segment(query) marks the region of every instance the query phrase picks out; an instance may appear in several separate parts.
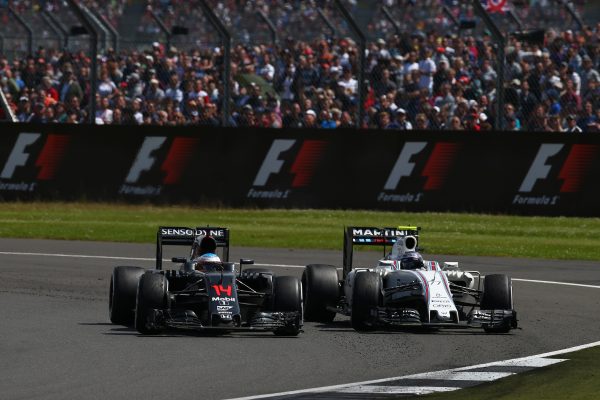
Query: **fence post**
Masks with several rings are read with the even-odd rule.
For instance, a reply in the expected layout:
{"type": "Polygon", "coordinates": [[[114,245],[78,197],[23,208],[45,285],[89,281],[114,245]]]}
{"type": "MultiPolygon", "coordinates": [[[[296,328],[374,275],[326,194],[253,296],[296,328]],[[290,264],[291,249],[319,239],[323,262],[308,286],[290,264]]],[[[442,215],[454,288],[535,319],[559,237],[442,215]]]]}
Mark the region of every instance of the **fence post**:
{"type": "Polygon", "coordinates": [[[89,124],[94,125],[95,123],[95,116],[96,110],[95,97],[97,90],[97,72],[98,44],[98,33],[94,28],[93,24],[87,19],[84,13],[75,0],[66,0],[71,9],[75,14],[77,18],[83,25],[90,36],[91,52],[91,63],[90,80],[91,90],[89,102],[90,100],[89,124]]]}
{"type": "Polygon", "coordinates": [[[98,29],[102,32],[102,42],[101,40],[102,46],[101,51],[105,53],[109,45],[109,32],[106,28],[97,18],[85,5],[81,4],[80,6],[82,10],[85,14],[90,22],[95,24],[98,29]]]}
{"type": "Polygon", "coordinates": [[[54,23],[54,21],[49,18],[46,10],[45,10],[40,13],[40,14],[45,23],[48,25],[59,39],[62,47],[63,44],[64,46],[66,33],[59,27],[54,23]]]}
{"type": "Polygon", "coordinates": [[[317,11],[320,17],[331,31],[331,36],[332,38],[337,36],[337,31],[335,27],[323,12],[320,8],[317,7],[317,11]]]}
{"type": "Polygon", "coordinates": [[[120,35],[118,32],[108,21],[105,16],[100,14],[97,10],[90,10],[95,16],[101,24],[103,24],[106,29],[113,35],[113,48],[118,54],[119,48],[120,39],[120,35]]]}
{"type": "Polygon", "coordinates": [[[198,0],[209,22],[218,32],[223,43],[223,78],[222,116],[222,126],[229,126],[231,113],[230,109],[231,91],[231,36],[228,30],[214,13],[211,7],[206,2],[206,0],[198,0]]]}
{"type": "Polygon", "coordinates": [[[160,30],[166,35],[166,46],[167,50],[170,49],[171,45],[171,36],[172,36],[170,31],[166,26],[160,17],[156,14],[154,10],[151,10],[151,15],[155,21],[159,26],[160,30]]]}
{"type": "Polygon", "coordinates": [[[257,10],[257,14],[261,19],[265,20],[264,21],[267,25],[271,34],[271,38],[273,46],[275,46],[276,45],[278,41],[278,37],[276,29],[273,23],[272,22],[265,13],[261,10],[259,10],[258,12],[257,10]]]}
{"type": "Polygon", "coordinates": [[[27,50],[29,54],[29,55],[33,55],[33,31],[32,29],[24,20],[13,8],[14,7],[9,6],[8,9],[11,15],[15,18],[19,25],[21,25],[27,32],[28,37],[27,42],[27,50]]]}
{"type": "Polygon", "coordinates": [[[571,3],[565,0],[557,0],[567,11],[571,16],[577,23],[579,27],[579,31],[584,29],[584,24],[580,16],[576,10],[573,7],[571,3]]]}
{"type": "Polygon", "coordinates": [[[65,49],[68,48],[69,39],[69,35],[65,28],[64,27],[56,18],[53,14],[48,12],[47,10],[43,10],[41,14],[45,15],[48,20],[52,22],[55,27],[59,29],[62,34],[63,46],[65,49]]]}
{"type": "Polygon", "coordinates": [[[385,16],[392,25],[397,35],[401,35],[401,31],[400,27],[391,14],[387,6],[383,5],[381,9],[385,16]]]}
{"type": "Polygon", "coordinates": [[[364,80],[366,65],[366,39],[364,34],[350,13],[342,3],[341,0],[335,0],[335,4],[336,6],[342,14],[344,18],[353,32],[358,38],[359,64],[357,80],[358,80],[358,91],[357,95],[358,109],[358,119],[355,127],[360,128],[365,117],[364,101],[365,99],[366,89],[364,80]]]}
{"type": "Polygon", "coordinates": [[[498,47],[497,52],[498,67],[496,85],[496,98],[495,109],[494,128],[498,131],[504,128],[501,120],[501,116],[503,112],[504,102],[504,82],[505,60],[505,53],[506,39],[496,24],[495,24],[481,4],[480,0],[473,0],[472,2],[476,13],[478,14],[492,34],[492,38],[498,47]]]}

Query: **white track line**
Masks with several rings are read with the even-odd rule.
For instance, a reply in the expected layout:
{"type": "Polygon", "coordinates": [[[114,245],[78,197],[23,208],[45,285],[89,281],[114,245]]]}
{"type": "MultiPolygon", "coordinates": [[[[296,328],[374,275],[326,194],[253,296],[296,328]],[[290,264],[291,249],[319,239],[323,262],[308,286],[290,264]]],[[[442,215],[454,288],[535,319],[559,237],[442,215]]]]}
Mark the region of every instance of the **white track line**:
{"type": "MultiPolygon", "coordinates": [[[[88,259],[101,259],[114,260],[137,261],[155,261],[155,258],[122,257],[114,256],[83,255],[79,254],[44,253],[25,252],[0,252],[0,255],[34,256],[47,257],[81,258],[88,259]]],[[[540,280],[532,280],[516,278],[512,278],[513,281],[559,285],[600,289],[600,285],[592,285],[550,281],[540,280]]],[[[254,266],[269,267],[294,268],[305,268],[305,265],[270,264],[260,263],[255,263],[254,266]]],[[[163,259],[164,262],[170,262],[170,259],[163,259]]]]}
{"type": "Polygon", "coordinates": [[[552,284],[557,285],[574,286],[578,287],[595,288],[600,288],[600,286],[596,285],[579,284],[573,283],[563,282],[559,282],[540,280],[532,280],[515,278],[511,278],[512,281],[516,281],[534,283],[552,284]]]}
{"type": "MultiPolygon", "coordinates": [[[[248,400],[265,399],[274,397],[287,396],[310,393],[335,392],[341,392],[352,393],[352,389],[363,386],[405,379],[412,379],[412,377],[424,375],[425,374],[415,374],[417,375],[400,376],[375,380],[312,388],[276,393],[235,398],[229,400],[248,400]]],[[[485,367],[503,365],[527,365],[530,360],[532,364],[536,365],[553,364],[552,360],[545,363],[540,362],[535,359],[558,355],[577,351],[593,347],[600,346],[600,341],[560,350],[536,355],[503,361],[499,361],[448,370],[434,372],[430,374],[445,374],[452,371],[458,372],[485,367]]],[[[429,387],[418,387],[415,389],[424,390],[431,389],[429,387]]],[[[364,393],[367,388],[362,388],[360,392],[364,393]]],[[[558,362],[566,360],[555,360],[558,362]]],[[[377,390],[378,386],[374,388],[377,390]]]]}

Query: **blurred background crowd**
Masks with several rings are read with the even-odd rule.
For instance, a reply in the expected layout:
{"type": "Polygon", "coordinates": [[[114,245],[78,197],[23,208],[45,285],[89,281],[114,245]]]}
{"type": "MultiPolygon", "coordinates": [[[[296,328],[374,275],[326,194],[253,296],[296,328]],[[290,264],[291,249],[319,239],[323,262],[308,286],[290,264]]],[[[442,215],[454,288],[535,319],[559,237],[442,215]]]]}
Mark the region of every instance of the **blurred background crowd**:
{"type": "Polygon", "coordinates": [[[232,34],[230,77],[225,76],[223,43],[195,1],[171,0],[137,1],[132,0],[80,1],[92,15],[113,27],[119,38],[114,44],[108,31],[98,50],[96,91],[91,88],[92,61],[86,36],[60,37],[61,29],[67,32],[76,22],[65,1],[0,1],[0,87],[18,122],[87,123],[95,100],[95,124],[184,125],[328,129],[352,127],[406,130],[492,130],[494,126],[513,131],[600,131],[600,23],[583,0],[568,6],[587,18],[579,25],[560,1],[522,1],[507,11],[491,13],[506,37],[504,77],[499,80],[498,49],[489,30],[480,21],[464,30],[459,22],[478,19],[468,1],[425,0],[343,1],[366,35],[366,63],[360,63],[359,39],[330,1],[295,1],[241,0],[207,1],[216,15],[232,34]],[[28,53],[22,29],[8,6],[34,29],[33,53],[28,53]],[[231,114],[223,118],[224,79],[229,79],[231,114]],[[541,36],[510,34],[521,29],[543,29],[541,36]],[[499,115],[494,108],[502,89],[503,103],[499,115]],[[358,96],[360,77],[366,86],[363,99],[358,96]]]}

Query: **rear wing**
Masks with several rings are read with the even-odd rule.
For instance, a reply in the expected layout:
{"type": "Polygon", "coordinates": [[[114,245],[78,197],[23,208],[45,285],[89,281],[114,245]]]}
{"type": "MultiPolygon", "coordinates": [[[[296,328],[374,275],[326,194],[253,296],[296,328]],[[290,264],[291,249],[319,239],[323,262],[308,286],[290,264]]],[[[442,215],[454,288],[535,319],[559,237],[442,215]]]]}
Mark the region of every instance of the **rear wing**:
{"type": "Polygon", "coordinates": [[[417,246],[420,227],[414,226],[399,226],[394,228],[358,227],[346,227],[344,233],[343,256],[343,273],[345,278],[348,272],[352,271],[353,255],[353,250],[354,246],[383,246],[384,254],[387,246],[393,246],[399,238],[407,236],[414,236],[417,240],[417,246]]]}
{"type": "Polygon", "coordinates": [[[181,227],[159,227],[157,234],[156,249],[156,269],[162,270],[162,245],[170,245],[191,246],[197,236],[210,236],[214,238],[218,247],[223,248],[223,261],[229,262],[229,229],[221,227],[199,227],[195,228],[181,227]]]}

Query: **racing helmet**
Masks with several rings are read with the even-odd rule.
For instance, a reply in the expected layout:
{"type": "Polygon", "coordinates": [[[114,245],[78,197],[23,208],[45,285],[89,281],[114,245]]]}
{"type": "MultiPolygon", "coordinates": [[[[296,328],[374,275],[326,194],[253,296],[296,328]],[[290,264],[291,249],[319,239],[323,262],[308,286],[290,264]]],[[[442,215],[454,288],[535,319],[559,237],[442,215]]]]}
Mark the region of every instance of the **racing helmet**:
{"type": "Polygon", "coordinates": [[[196,237],[192,246],[192,251],[191,258],[195,259],[205,254],[210,253],[215,253],[217,246],[216,240],[211,236],[200,235],[196,237]]]}
{"type": "Polygon", "coordinates": [[[198,270],[204,270],[206,265],[209,264],[217,264],[221,262],[220,258],[215,254],[213,253],[207,253],[200,256],[200,257],[195,260],[195,269],[198,270]]]}
{"type": "Polygon", "coordinates": [[[403,254],[400,260],[401,269],[408,270],[424,269],[425,267],[423,259],[421,255],[418,252],[410,251],[403,254]]]}

